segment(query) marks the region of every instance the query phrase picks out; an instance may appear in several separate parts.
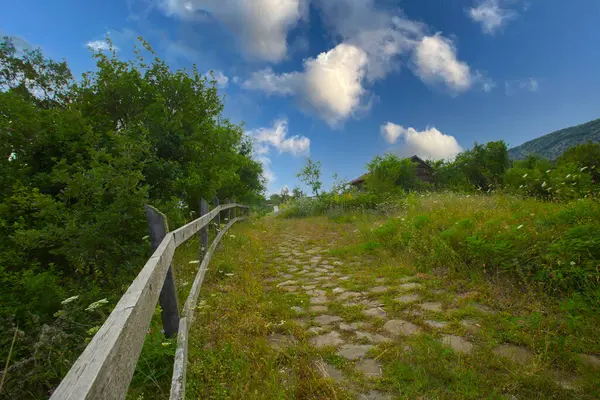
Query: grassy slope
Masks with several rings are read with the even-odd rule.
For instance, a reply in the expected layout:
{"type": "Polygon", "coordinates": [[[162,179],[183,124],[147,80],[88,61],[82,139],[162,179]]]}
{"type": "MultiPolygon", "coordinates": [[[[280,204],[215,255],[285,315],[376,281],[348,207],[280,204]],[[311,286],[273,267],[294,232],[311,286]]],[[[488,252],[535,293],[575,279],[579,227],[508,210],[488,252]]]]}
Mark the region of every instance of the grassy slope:
{"type": "MultiPolygon", "coordinates": [[[[458,224],[471,232],[506,232],[526,259],[545,252],[548,242],[560,237],[568,227],[554,224],[543,224],[566,210],[567,206],[497,197],[435,195],[413,199],[393,217],[384,218],[365,214],[339,218],[337,223],[323,218],[296,220],[263,219],[235,227],[220,247],[207,275],[190,343],[188,375],[188,398],[249,398],[288,399],[354,398],[352,392],[376,389],[398,398],[497,399],[513,395],[518,398],[591,399],[600,397],[598,370],[580,361],[578,353],[600,354],[597,330],[600,318],[586,309],[586,303],[556,300],[562,297],[555,292],[551,298],[543,285],[524,284],[518,275],[495,267],[493,260],[499,255],[484,247],[478,258],[451,247],[438,234],[458,224]],[[417,314],[414,305],[399,304],[392,299],[399,293],[369,294],[370,298],[379,300],[390,318],[402,318],[423,327],[423,334],[378,345],[370,354],[383,364],[383,377],[369,380],[353,370],[353,363],[337,355],[334,348],[316,349],[309,344],[311,334],[300,324],[292,306],[306,307],[309,299],[305,293],[288,293],[276,287],[274,278],[287,269],[288,262],[277,262],[277,245],[290,233],[308,238],[305,246],[319,246],[329,249],[328,256],[342,260],[341,272],[352,278],[338,284],[347,290],[368,291],[378,278],[393,289],[401,280],[409,278],[424,285],[415,291],[425,301],[440,301],[444,309],[443,315],[417,314]],[[494,356],[493,349],[502,342],[525,346],[534,353],[531,362],[516,363],[494,356]],[[474,355],[462,355],[440,345],[441,334],[453,334],[466,338],[475,345],[474,355]],[[339,385],[322,378],[315,363],[323,360],[343,371],[347,380],[339,385]],[[267,337],[272,333],[293,334],[298,344],[280,351],[269,348],[267,337]],[[426,327],[424,320],[434,318],[449,322],[441,331],[426,327]],[[467,328],[460,323],[465,319],[474,320],[478,328],[467,328]],[[483,312],[477,305],[489,306],[495,313],[483,312]]],[[[366,320],[359,306],[345,306],[327,290],[329,314],[342,316],[347,322],[366,320]]],[[[195,247],[190,245],[179,262],[182,279],[193,274],[194,265],[187,264],[186,259],[195,259],[195,247]]],[[[376,320],[368,330],[372,333],[382,333],[383,320],[376,320]]],[[[162,398],[152,386],[146,392],[144,398],[162,398]]],[[[522,273],[523,280],[531,283],[531,278],[522,273]]]]}

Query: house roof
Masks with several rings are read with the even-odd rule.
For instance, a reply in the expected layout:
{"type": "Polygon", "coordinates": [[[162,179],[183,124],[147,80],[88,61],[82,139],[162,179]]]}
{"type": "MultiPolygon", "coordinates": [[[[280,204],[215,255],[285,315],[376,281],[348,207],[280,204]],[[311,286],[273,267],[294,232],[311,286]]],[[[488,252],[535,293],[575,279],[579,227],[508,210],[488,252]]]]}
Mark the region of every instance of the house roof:
{"type": "MultiPolygon", "coordinates": [[[[429,164],[422,159],[416,155],[412,155],[414,156],[410,157],[411,161],[424,165],[426,167],[431,170],[433,169],[429,164]]],[[[366,173],[348,183],[351,185],[358,185],[365,182],[366,178],[368,175],[368,173],[366,173]]]]}

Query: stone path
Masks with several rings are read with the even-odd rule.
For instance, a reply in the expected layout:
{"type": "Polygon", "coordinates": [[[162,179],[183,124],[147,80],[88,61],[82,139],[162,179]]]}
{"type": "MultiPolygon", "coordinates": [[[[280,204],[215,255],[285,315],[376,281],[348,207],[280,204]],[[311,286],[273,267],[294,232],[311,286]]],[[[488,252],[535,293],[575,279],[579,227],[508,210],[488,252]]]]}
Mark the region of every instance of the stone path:
{"type": "MultiPolygon", "coordinates": [[[[416,335],[428,334],[436,337],[440,344],[455,352],[459,357],[472,357],[484,343],[477,343],[477,332],[482,328],[486,316],[494,315],[498,312],[483,304],[468,303],[481,318],[465,317],[452,324],[450,318],[457,310],[458,296],[441,289],[425,292],[425,283],[428,277],[423,274],[408,276],[394,282],[381,278],[372,281],[372,287],[357,290],[349,266],[355,267],[365,263],[364,259],[349,262],[328,254],[328,249],[322,246],[312,245],[309,237],[289,233],[281,236],[275,248],[271,262],[278,266],[278,275],[272,285],[283,292],[291,293],[308,298],[305,305],[292,307],[297,316],[295,322],[308,336],[308,342],[317,349],[335,349],[335,354],[349,362],[355,373],[372,383],[373,390],[365,391],[363,384],[360,390],[353,383],[353,374],[342,370],[320,359],[315,360],[315,367],[323,377],[329,378],[362,399],[392,399],[392,395],[373,388],[384,371],[378,356],[384,352],[386,344],[400,342],[416,335]],[[358,310],[349,321],[340,310],[358,310]]],[[[534,357],[533,351],[525,347],[506,343],[494,344],[492,353],[508,362],[525,363],[531,362],[534,357]]],[[[297,344],[297,339],[292,336],[272,335],[269,339],[270,345],[276,349],[297,344]]],[[[596,356],[581,355],[582,359],[591,364],[600,362],[596,356]]],[[[557,380],[562,387],[568,388],[568,383],[562,384],[557,380]]]]}

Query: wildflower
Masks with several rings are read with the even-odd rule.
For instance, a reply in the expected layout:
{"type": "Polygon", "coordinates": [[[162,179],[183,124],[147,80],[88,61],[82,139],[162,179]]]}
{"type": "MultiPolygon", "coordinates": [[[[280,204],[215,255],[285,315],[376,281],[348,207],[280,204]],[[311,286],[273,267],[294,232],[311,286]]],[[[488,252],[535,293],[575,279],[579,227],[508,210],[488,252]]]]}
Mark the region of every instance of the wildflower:
{"type": "Polygon", "coordinates": [[[527,173],[523,175],[523,178],[526,178],[528,175],[528,173],[527,173]]]}
{"type": "Polygon", "coordinates": [[[160,344],[164,347],[166,347],[170,346],[171,343],[167,342],[163,342],[160,344]]]}
{"type": "Polygon", "coordinates": [[[568,174],[565,179],[568,179],[571,175],[572,174],[568,174]]]}
{"type": "Polygon", "coordinates": [[[86,311],[91,311],[98,308],[99,307],[104,304],[107,304],[108,302],[109,301],[105,298],[103,299],[102,299],[90,304],[86,309],[86,311]]]}
{"type": "Polygon", "coordinates": [[[543,189],[547,184],[546,181],[544,181],[541,186],[542,186],[543,189]]]}
{"type": "Polygon", "coordinates": [[[230,237],[231,238],[235,238],[235,235],[231,234],[230,237]]]}
{"type": "Polygon", "coordinates": [[[200,262],[200,260],[192,260],[194,261],[190,261],[189,264],[199,264],[200,262]]]}
{"type": "Polygon", "coordinates": [[[225,275],[229,277],[234,276],[234,274],[232,273],[226,273],[225,275]]]}
{"type": "Polygon", "coordinates": [[[521,184],[519,187],[519,188],[523,188],[524,185],[521,184]]]}
{"type": "Polygon", "coordinates": [[[550,173],[552,171],[550,169],[546,171],[546,173],[550,173]]]}
{"type": "Polygon", "coordinates": [[[522,224],[520,225],[516,228],[517,230],[521,229],[524,225],[522,224]]]}
{"type": "Polygon", "coordinates": [[[577,264],[573,261],[571,261],[570,264],[572,266],[576,265],[577,264]]]}
{"type": "Polygon", "coordinates": [[[588,168],[586,165],[584,168],[583,166],[580,170],[580,172],[582,172],[588,168]]]}
{"type": "Polygon", "coordinates": [[[77,299],[78,299],[79,296],[77,295],[75,296],[73,296],[66,299],[60,303],[64,305],[69,303],[77,299]]]}
{"type": "Polygon", "coordinates": [[[147,240],[149,237],[149,235],[145,235],[147,236],[142,237],[142,240],[147,240]]]}

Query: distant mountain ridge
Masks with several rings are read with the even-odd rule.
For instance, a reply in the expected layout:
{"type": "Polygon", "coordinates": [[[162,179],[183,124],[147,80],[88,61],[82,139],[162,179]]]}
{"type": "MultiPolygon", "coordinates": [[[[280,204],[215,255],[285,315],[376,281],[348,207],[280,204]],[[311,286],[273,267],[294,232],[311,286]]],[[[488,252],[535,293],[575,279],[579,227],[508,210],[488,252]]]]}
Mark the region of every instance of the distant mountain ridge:
{"type": "Polygon", "coordinates": [[[536,154],[549,159],[555,159],[570,147],[589,142],[600,142],[600,118],[580,125],[559,130],[545,135],[524,143],[519,146],[509,149],[509,157],[516,160],[524,158],[531,154],[536,154]]]}

